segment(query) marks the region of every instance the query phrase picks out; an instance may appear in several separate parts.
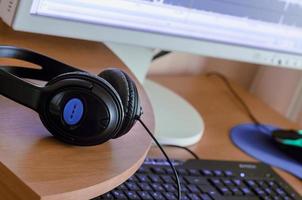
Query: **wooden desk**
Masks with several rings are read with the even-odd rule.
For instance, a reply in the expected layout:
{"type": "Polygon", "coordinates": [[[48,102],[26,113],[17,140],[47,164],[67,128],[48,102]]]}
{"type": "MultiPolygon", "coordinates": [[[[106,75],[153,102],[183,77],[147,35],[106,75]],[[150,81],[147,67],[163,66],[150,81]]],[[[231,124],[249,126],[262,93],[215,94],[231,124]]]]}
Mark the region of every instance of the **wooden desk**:
{"type": "MultiPolygon", "coordinates": [[[[0,136],[0,197],[7,200],[20,199],[84,199],[95,196],[112,188],[126,179],[137,169],[149,147],[150,140],[137,125],[133,132],[119,140],[112,141],[106,145],[88,148],[70,148],[48,138],[39,143],[39,137],[46,138],[47,132],[42,129],[42,135],[22,134],[10,139],[6,135],[0,136]],[[56,148],[65,148],[69,151],[78,151],[79,157],[60,160],[71,167],[67,168],[60,162],[57,166],[53,161],[51,166],[47,164],[49,156],[55,157],[61,150],[51,151],[56,148]],[[4,154],[9,150],[8,147],[16,147],[12,152],[19,156],[19,160],[14,160],[4,154]],[[44,156],[43,164],[37,160],[39,155],[44,156]],[[10,144],[3,145],[3,136],[10,144]],[[81,157],[93,161],[94,165],[86,160],[81,160],[81,157]],[[8,164],[2,161],[4,155],[7,160],[8,164]],[[47,145],[47,149],[43,150],[42,145],[47,145]],[[68,174],[60,176],[60,171],[68,174]],[[33,144],[32,148],[23,145],[33,144]],[[110,146],[114,149],[117,151],[111,151],[110,146]],[[104,169],[110,167],[109,172],[104,169]],[[93,153],[93,157],[87,155],[93,153]],[[85,168],[89,162],[89,168],[85,168]],[[142,144],[137,146],[138,141],[142,144]],[[79,167],[83,167],[81,171],[79,167]],[[34,173],[36,169],[38,173],[34,173]]],[[[231,142],[228,135],[229,129],[236,124],[250,121],[243,110],[221,81],[216,78],[194,77],[184,77],[151,77],[157,81],[172,89],[184,97],[196,107],[203,116],[206,124],[205,134],[199,143],[191,147],[200,157],[208,159],[243,160],[249,161],[254,160],[236,148],[231,142]]],[[[15,33],[0,22],[0,44],[16,45],[37,50],[70,64],[84,68],[96,73],[102,68],[109,66],[119,66],[126,69],[119,59],[103,45],[92,42],[24,33],[15,33]]],[[[256,116],[265,123],[274,123],[284,127],[299,127],[284,118],[254,97],[236,86],[240,94],[253,109],[256,116]]],[[[141,87],[142,101],[145,106],[144,120],[153,128],[154,124],[151,107],[141,87]]],[[[302,194],[302,183],[297,179],[289,174],[277,169],[278,173],[284,178],[298,191],[302,194]]],[[[179,158],[189,158],[185,151],[171,149],[171,153],[179,158]]],[[[16,123],[11,120],[11,124],[6,124],[6,128],[14,127],[16,123]]],[[[4,107],[0,104],[0,117],[4,107]]],[[[26,109],[21,111],[35,115],[26,109]]],[[[151,154],[156,153],[156,149],[152,149],[151,154]]],[[[4,119],[8,116],[2,115],[0,119],[4,119]]]]}
{"type": "MultiPolygon", "coordinates": [[[[232,160],[253,161],[255,160],[243,152],[233,145],[229,137],[229,132],[230,128],[241,123],[251,122],[247,115],[238,102],[229,91],[221,80],[216,77],[194,76],[158,76],[156,77],[151,77],[151,79],[160,83],[171,89],[185,98],[200,112],[205,122],[205,132],[200,142],[190,147],[190,149],[197,153],[201,158],[210,159],[232,160]]],[[[254,96],[250,94],[234,83],[235,88],[247,103],[259,120],[264,123],[275,124],[282,127],[293,128],[298,128],[298,125],[291,122],[286,119],[259,100],[254,96]]],[[[302,182],[293,176],[279,169],[275,169],[279,174],[301,194],[302,194],[302,182]]],[[[185,151],[169,148],[169,152],[172,157],[181,158],[191,158],[185,151]]],[[[150,155],[158,155],[159,151],[155,148],[152,148],[150,155]]]]}
{"type": "MultiPolygon", "coordinates": [[[[43,126],[37,114],[31,110],[12,101],[7,99],[0,95],[0,200],[36,200],[40,199],[55,200],[85,200],[95,197],[112,189],[126,180],[139,168],[147,153],[151,144],[151,139],[142,127],[138,123],[124,136],[96,146],[86,147],[81,147],[64,144],[54,139],[43,126]]],[[[41,35],[17,32],[12,30],[0,22],[0,45],[13,45],[34,50],[66,63],[97,74],[107,67],[119,67],[131,74],[123,63],[107,48],[100,43],[41,35]]],[[[149,101],[141,85],[137,83],[141,102],[144,111],[143,120],[154,131],[154,121],[153,112],[149,101]]],[[[17,62],[11,59],[0,59],[0,65],[31,65],[25,62],[17,62]]]]}

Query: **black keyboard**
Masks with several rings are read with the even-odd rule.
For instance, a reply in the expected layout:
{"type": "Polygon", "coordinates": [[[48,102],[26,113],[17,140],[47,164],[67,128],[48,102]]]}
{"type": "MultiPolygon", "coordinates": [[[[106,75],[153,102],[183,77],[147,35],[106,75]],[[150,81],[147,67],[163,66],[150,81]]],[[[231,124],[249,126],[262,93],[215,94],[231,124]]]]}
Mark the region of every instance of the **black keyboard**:
{"type": "MultiPolygon", "coordinates": [[[[180,177],[182,193],[181,200],[254,200],[258,199],[265,200],[298,200],[302,199],[292,188],[273,171],[271,167],[263,163],[245,162],[218,161],[210,160],[192,160],[184,161],[174,160],[173,163],[175,165],[180,177]]],[[[107,193],[93,199],[94,200],[107,199],[105,200],[116,199],[147,200],[177,200],[177,190],[174,176],[172,170],[166,161],[162,159],[153,159],[147,158],[144,163],[136,173],[124,183],[107,193]]]]}

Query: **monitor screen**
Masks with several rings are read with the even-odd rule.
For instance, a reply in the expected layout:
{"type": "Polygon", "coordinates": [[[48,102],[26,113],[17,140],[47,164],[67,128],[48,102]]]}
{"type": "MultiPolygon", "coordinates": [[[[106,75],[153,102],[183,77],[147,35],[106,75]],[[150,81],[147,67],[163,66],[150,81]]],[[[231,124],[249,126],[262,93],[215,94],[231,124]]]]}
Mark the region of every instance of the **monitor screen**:
{"type": "Polygon", "coordinates": [[[241,46],[300,55],[302,52],[302,0],[109,0],[35,0],[32,5],[30,14],[59,18],[76,21],[145,32],[150,33],[155,33],[174,36],[241,46]]]}

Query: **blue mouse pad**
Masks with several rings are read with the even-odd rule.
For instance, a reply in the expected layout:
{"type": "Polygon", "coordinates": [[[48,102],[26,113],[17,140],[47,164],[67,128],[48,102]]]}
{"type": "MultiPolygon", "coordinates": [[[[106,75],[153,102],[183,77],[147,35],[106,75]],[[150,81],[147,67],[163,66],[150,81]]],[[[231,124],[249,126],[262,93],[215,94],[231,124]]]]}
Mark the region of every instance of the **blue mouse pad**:
{"type": "Polygon", "coordinates": [[[230,137],[234,144],[246,153],[261,161],[273,166],[281,168],[285,170],[302,179],[302,164],[290,157],[284,152],[279,149],[274,142],[271,137],[271,132],[278,128],[276,127],[267,125],[257,126],[253,124],[242,124],[232,128],[230,137]]]}

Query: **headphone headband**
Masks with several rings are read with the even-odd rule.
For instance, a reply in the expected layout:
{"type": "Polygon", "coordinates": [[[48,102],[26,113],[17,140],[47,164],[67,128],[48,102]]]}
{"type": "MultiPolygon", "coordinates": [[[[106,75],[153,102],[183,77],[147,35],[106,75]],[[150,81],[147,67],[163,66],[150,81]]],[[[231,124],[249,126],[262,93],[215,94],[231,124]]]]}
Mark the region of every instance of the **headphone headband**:
{"type": "Polygon", "coordinates": [[[78,71],[83,71],[81,70],[70,66],[46,56],[26,49],[18,48],[11,46],[0,46],[0,58],[12,58],[29,62],[40,66],[42,69],[34,69],[21,67],[9,66],[0,66],[0,70],[1,69],[14,75],[23,78],[27,78],[45,81],[48,81],[57,76],[64,73],[78,71]]]}
{"type": "Polygon", "coordinates": [[[48,81],[57,76],[63,73],[78,71],[82,71],[43,55],[26,49],[18,48],[11,46],[0,46],[0,58],[12,58],[29,62],[40,66],[42,69],[36,69],[20,67],[10,66],[0,66],[0,93],[8,98],[12,99],[17,102],[35,110],[37,110],[39,100],[41,92],[41,88],[23,80],[20,78],[26,78],[40,80],[44,81],[48,81]]]}
{"type": "Polygon", "coordinates": [[[93,145],[102,143],[110,139],[119,137],[128,132],[133,125],[140,114],[139,97],[135,84],[126,73],[118,69],[113,68],[105,70],[97,76],[86,72],[65,64],[43,55],[32,51],[11,46],[0,46],[0,58],[12,58],[38,65],[40,68],[36,68],[13,66],[2,66],[0,61],[0,94],[37,112],[44,126],[55,136],[62,141],[73,144],[80,145],[93,145]],[[45,86],[38,86],[26,81],[26,78],[46,81],[45,86]]]}

